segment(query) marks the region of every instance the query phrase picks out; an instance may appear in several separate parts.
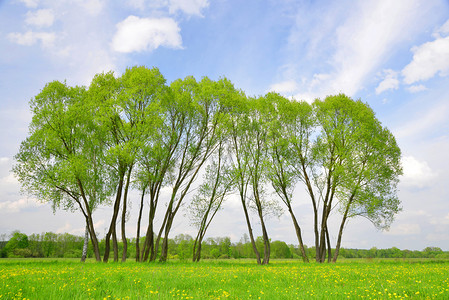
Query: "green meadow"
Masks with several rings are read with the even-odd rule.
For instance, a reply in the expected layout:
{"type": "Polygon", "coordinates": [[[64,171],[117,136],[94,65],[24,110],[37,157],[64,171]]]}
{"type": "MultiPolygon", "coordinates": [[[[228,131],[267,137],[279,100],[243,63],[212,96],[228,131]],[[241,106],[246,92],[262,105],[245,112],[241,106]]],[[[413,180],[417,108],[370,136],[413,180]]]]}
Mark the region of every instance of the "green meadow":
{"type": "Polygon", "coordinates": [[[198,263],[171,261],[164,263],[101,263],[87,262],[83,264],[74,260],[2,259],[0,263],[0,299],[223,299],[227,298],[232,299],[449,299],[449,261],[408,261],[366,260],[352,261],[348,260],[335,264],[306,264],[292,260],[275,260],[268,265],[259,266],[252,260],[209,260],[198,263]]]}

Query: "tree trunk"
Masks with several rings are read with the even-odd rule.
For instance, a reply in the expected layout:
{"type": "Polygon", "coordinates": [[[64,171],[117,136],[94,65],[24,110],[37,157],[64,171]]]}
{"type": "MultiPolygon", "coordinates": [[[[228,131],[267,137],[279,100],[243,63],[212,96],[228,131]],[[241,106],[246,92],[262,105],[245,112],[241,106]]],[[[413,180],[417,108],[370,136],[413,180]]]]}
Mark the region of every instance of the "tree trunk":
{"type": "Polygon", "coordinates": [[[336,262],[338,257],[341,244],[343,230],[345,225],[347,215],[345,212],[345,215],[342,220],[339,231],[339,233],[337,241],[336,247],[332,261],[334,263],[336,262]]]}
{"type": "Polygon", "coordinates": [[[77,182],[85,208],[84,210],[83,207],[80,202],[80,208],[85,216],[86,220],[86,224],[88,227],[89,232],[95,256],[97,262],[101,262],[101,256],[100,254],[98,240],[95,231],[93,222],[92,213],[90,208],[89,203],[84,192],[84,189],[81,180],[77,177],[77,182]]]}
{"type": "MultiPolygon", "coordinates": [[[[244,201],[244,199],[241,199],[247,225],[253,250],[256,256],[257,262],[260,266],[261,262],[261,260],[259,251],[257,249],[250,222],[249,216],[246,205],[244,201]]],[[[243,197],[242,195],[241,197],[243,197]]]]}
{"type": "Polygon", "coordinates": [[[114,258],[114,262],[118,262],[118,253],[119,251],[118,246],[118,242],[116,230],[116,227],[114,226],[112,234],[113,248],[114,258]]]}
{"type": "Polygon", "coordinates": [[[329,264],[331,261],[332,254],[332,250],[330,242],[329,234],[328,229],[326,224],[326,238],[327,242],[328,256],[327,254],[328,259],[327,259],[329,264]]]}
{"type": "Polygon", "coordinates": [[[162,224],[155,242],[154,246],[154,250],[150,258],[150,261],[155,261],[158,254],[160,241],[161,237],[169,217],[169,210],[167,210],[162,224]]]}
{"type": "Polygon", "coordinates": [[[194,241],[193,249],[192,254],[193,254],[192,261],[195,262],[199,261],[200,260],[201,250],[201,241],[202,229],[201,227],[194,241]]]}
{"type": "Polygon", "coordinates": [[[122,175],[119,181],[116,197],[114,204],[113,216],[112,217],[109,229],[106,235],[105,240],[105,251],[103,259],[103,262],[108,262],[109,257],[110,253],[110,244],[111,234],[113,239],[114,255],[114,261],[118,261],[118,255],[117,250],[118,252],[117,240],[115,231],[117,218],[119,212],[121,195],[123,184],[123,178],[124,176],[122,175]]]}
{"type": "Polygon", "coordinates": [[[350,198],[346,207],[344,215],[341,223],[337,240],[336,248],[332,262],[336,262],[338,257],[341,244],[342,236],[342,235],[349,211],[350,206],[354,198],[355,193],[353,193],[350,198]]]}
{"type": "Polygon", "coordinates": [[[100,254],[98,240],[95,232],[93,223],[92,216],[89,209],[87,217],[87,224],[89,232],[89,235],[92,243],[95,256],[97,262],[101,262],[101,256],[100,254]]]}
{"type": "Polygon", "coordinates": [[[270,243],[268,235],[263,218],[261,218],[261,223],[263,236],[264,244],[264,253],[263,264],[267,264],[269,263],[270,255],[270,243]]]}
{"type": "Polygon", "coordinates": [[[145,238],[145,241],[141,256],[141,261],[147,261],[150,257],[150,261],[154,254],[154,237],[153,224],[156,208],[156,204],[155,195],[150,189],[150,199],[149,218],[147,230],[145,238]]]}
{"type": "Polygon", "coordinates": [[[127,248],[126,227],[126,221],[127,203],[128,191],[130,182],[131,174],[133,166],[131,165],[128,170],[127,179],[124,192],[123,203],[122,209],[121,226],[121,234],[123,246],[122,255],[122,257],[121,261],[125,263],[127,256],[127,248]]]}
{"type": "Polygon", "coordinates": [[[305,251],[305,250],[302,238],[301,231],[300,227],[297,221],[292,209],[290,205],[289,205],[288,209],[292,219],[295,229],[297,237],[299,244],[300,249],[303,261],[304,262],[309,262],[309,260],[305,251]]]}
{"type": "Polygon", "coordinates": [[[86,225],[85,232],[83,248],[82,253],[81,262],[85,262],[86,261],[87,253],[89,238],[89,227],[90,226],[86,225]]]}
{"type": "Polygon", "coordinates": [[[141,261],[140,246],[139,241],[140,243],[140,233],[141,221],[143,209],[145,192],[146,188],[143,188],[142,193],[139,211],[138,219],[137,224],[136,243],[136,262],[140,262],[141,261]]]}
{"type": "Polygon", "coordinates": [[[320,252],[319,238],[318,221],[318,209],[313,190],[309,177],[307,173],[305,164],[304,159],[301,158],[302,173],[304,177],[304,182],[306,183],[307,189],[311,198],[313,207],[314,215],[314,224],[315,246],[315,258],[316,262],[320,262],[321,253],[320,252]]]}
{"type": "Polygon", "coordinates": [[[160,258],[159,259],[160,262],[164,262],[167,261],[168,251],[168,242],[169,232],[170,232],[174,217],[174,216],[171,212],[168,216],[164,232],[164,239],[162,243],[161,254],[160,258]]]}

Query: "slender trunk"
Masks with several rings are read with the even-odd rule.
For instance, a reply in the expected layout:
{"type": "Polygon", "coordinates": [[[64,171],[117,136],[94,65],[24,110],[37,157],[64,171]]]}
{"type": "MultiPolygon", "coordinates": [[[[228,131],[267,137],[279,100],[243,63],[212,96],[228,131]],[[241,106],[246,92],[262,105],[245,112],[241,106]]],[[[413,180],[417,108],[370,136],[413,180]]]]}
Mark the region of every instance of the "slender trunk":
{"type": "Polygon", "coordinates": [[[265,224],[263,220],[263,218],[261,218],[261,223],[263,236],[264,244],[264,253],[263,264],[267,264],[269,263],[270,255],[270,243],[268,235],[265,224]]]}
{"type": "Polygon", "coordinates": [[[198,240],[198,236],[194,241],[193,249],[192,254],[193,254],[192,258],[192,262],[196,262],[196,255],[198,250],[197,248],[198,240]]]}
{"type": "Polygon", "coordinates": [[[82,253],[81,262],[85,262],[86,261],[87,253],[89,238],[89,227],[86,223],[85,232],[84,241],[82,253]]]}
{"type": "Polygon", "coordinates": [[[98,240],[95,232],[94,227],[91,209],[90,208],[89,203],[86,197],[82,183],[80,179],[77,179],[77,183],[84,203],[85,209],[81,208],[84,214],[86,219],[86,223],[88,227],[89,232],[95,256],[97,262],[101,262],[101,258],[99,248],[98,240]]]}
{"type": "Polygon", "coordinates": [[[192,261],[195,262],[199,261],[200,260],[199,257],[198,258],[197,260],[197,256],[198,256],[200,256],[201,252],[201,239],[203,226],[201,224],[201,227],[197,234],[197,235],[194,241],[193,250],[193,256],[192,261]]]}
{"type": "Polygon", "coordinates": [[[295,229],[297,237],[299,244],[300,249],[303,261],[305,262],[309,262],[309,260],[305,251],[305,250],[302,238],[301,230],[299,225],[294,214],[292,209],[290,205],[289,205],[288,209],[292,219],[295,229]]]}
{"type": "Polygon", "coordinates": [[[138,219],[137,224],[136,243],[136,262],[140,262],[141,261],[140,250],[140,232],[142,213],[143,211],[144,199],[146,187],[144,187],[142,191],[140,206],[139,211],[138,219]]]}
{"type": "Polygon", "coordinates": [[[162,243],[161,254],[159,260],[160,262],[164,262],[167,261],[168,251],[168,241],[169,233],[171,229],[174,217],[174,213],[170,213],[167,219],[167,221],[164,232],[164,239],[162,243]]]}
{"type": "Polygon", "coordinates": [[[92,243],[95,256],[97,262],[101,262],[101,256],[100,254],[98,240],[96,234],[94,230],[92,219],[91,218],[88,222],[89,231],[89,235],[92,243]]]}
{"type": "Polygon", "coordinates": [[[150,252],[152,257],[152,255],[154,250],[154,237],[153,226],[152,222],[148,225],[147,232],[146,232],[144,245],[142,251],[140,260],[144,262],[146,262],[150,256],[150,252]]]}
{"type": "Polygon", "coordinates": [[[154,237],[153,224],[155,213],[157,201],[155,199],[157,198],[155,198],[157,194],[155,193],[153,188],[151,188],[150,191],[150,199],[149,216],[148,225],[146,233],[144,246],[142,250],[141,259],[141,261],[146,261],[150,258],[154,256],[154,237]]]}
{"type": "Polygon", "coordinates": [[[264,254],[262,262],[262,264],[268,264],[269,262],[270,250],[270,244],[268,234],[266,230],[265,224],[264,222],[262,204],[260,200],[260,197],[258,189],[258,184],[255,182],[253,182],[253,190],[254,200],[255,200],[258,213],[258,216],[261,224],[263,241],[264,245],[264,254]]]}
{"type": "Polygon", "coordinates": [[[336,247],[332,261],[333,262],[335,263],[337,260],[339,253],[339,252],[341,245],[342,235],[347,218],[347,217],[346,213],[342,220],[340,227],[339,233],[336,245],[336,247]]]}
{"type": "Polygon", "coordinates": [[[259,251],[257,249],[255,241],[253,234],[249,216],[246,205],[244,201],[244,199],[242,199],[242,205],[244,210],[245,218],[247,225],[253,250],[256,256],[257,262],[260,266],[261,263],[261,260],[259,251]]]}
{"type": "Polygon", "coordinates": [[[118,255],[119,251],[118,246],[118,241],[117,236],[116,227],[114,226],[112,234],[113,248],[114,258],[114,262],[118,262],[118,255]]]}
{"type": "Polygon", "coordinates": [[[338,236],[337,240],[336,247],[332,262],[336,263],[339,253],[339,252],[341,245],[342,236],[349,211],[350,206],[354,198],[354,193],[349,200],[347,205],[345,209],[345,212],[341,222],[338,236]]]}
{"type": "Polygon", "coordinates": [[[321,226],[320,236],[319,245],[319,254],[320,252],[319,262],[322,263],[325,261],[326,253],[326,227],[327,219],[325,216],[325,212],[323,212],[323,216],[321,226]]]}
{"type": "Polygon", "coordinates": [[[126,227],[126,221],[127,203],[128,191],[130,183],[131,174],[133,166],[131,165],[128,170],[127,179],[124,192],[123,203],[122,209],[121,224],[121,234],[123,246],[122,254],[122,258],[121,261],[125,263],[127,256],[127,248],[126,227]]]}
{"type": "Polygon", "coordinates": [[[198,247],[196,259],[196,262],[199,262],[201,257],[201,256],[202,240],[202,238],[199,242],[198,247]]]}
{"type": "MultiPolygon", "coordinates": [[[[201,222],[200,227],[200,228],[194,242],[193,249],[193,262],[198,261],[200,260],[201,250],[201,245],[202,239],[205,233],[210,222],[215,214],[216,213],[213,214],[211,219],[210,219],[209,223],[207,223],[207,219],[209,215],[210,209],[211,211],[212,199],[209,203],[208,209],[206,211],[201,222]],[[198,249],[197,247],[198,244],[198,249]]],[[[214,195],[212,195],[213,199],[214,195]]],[[[215,194],[215,190],[214,193],[212,194],[215,194]]],[[[216,189],[216,184],[215,187],[216,189]]]]}
{"type": "Polygon", "coordinates": [[[118,186],[117,191],[116,198],[114,203],[113,214],[111,221],[110,226],[105,238],[105,251],[103,259],[103,262],[108,262],[109,257],[110,253],[110,243],[111,235],[113,239],[114,255],[114,261],[118,261],[118,251],[117,240],[115,231],[117,218],[119,212],[120,202],[123,184],[123,179],[124,175],[121,175],[118,186]]]}
{"type": "Polygon", "coordinates": [[[327,226],[326,227],[326,235],[327,245],[328,253],[327,258],[329,264],[331,261],[332,254],[332,250],[330,242],[329,234],[327,226]]]}
{"type": "Polygon", "coordinates": [[[305,184],[306,182],[307,189],[311,198],[313,207],[314,215],[314,225],[315,247],[315,259],[318,263],[321,256],[320,253],[319,239],[318,220],[318,209],[311,182],[307,172],[306,169],[305,163],[303,159],[301,159],[302,173],[303,173],[305,184]]]}
{"type": "Polygon", "coordinates": [[[169,214],[169,210],[167,210],[167,211],[160,229],[155,242],[154,246],[154,250],[151,254],[150,261],[155,261],[158,254],[160,241],[163,232],[165,227],[168,220],[169,214]]]}

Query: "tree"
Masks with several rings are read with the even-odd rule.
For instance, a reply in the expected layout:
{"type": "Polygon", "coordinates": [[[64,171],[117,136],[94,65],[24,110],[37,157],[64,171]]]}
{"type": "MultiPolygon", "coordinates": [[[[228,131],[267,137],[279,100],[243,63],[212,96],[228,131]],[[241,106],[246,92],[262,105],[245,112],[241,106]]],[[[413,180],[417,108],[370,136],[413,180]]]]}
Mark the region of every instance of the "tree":
{"type": "Polygon", "coordinates": [[[271,243],[271,248],[273,255],[274,258],[291,258],[292,256],[290,249],[286,243],[282,241],[275,241],[271,243]]]}
{"type": "Polygon", "coordinates": [[[248,122],[249,114],[248,112],[249,108],[248,100],[243,93],[239,93],[234,97],[229,99],[227,105],[231,108],[230,113],[230,118],[227,119],[227,132],[229,141],[228,144],[228,150],[231,154],[231,169],[232,175],[235,179],[234,183],[234,187],[238,192],[240,200],[243,210],[253,251],[256,257],[257,263],[261,264],[260,254],[257,248],[250,219],[248,202],[249,194],[248,188],[250,183],[249,159],[249,154],[246,150],[244,152],[245,144],[244,134],[249,135],[245,127],[248,122]]]}
{"type": "Polygon", "coordinates": [[[128,160],[128,172],[124,192],[121,222],[121,230],[123,246],[122,261],[126,261],[127,251],[127,241],[125,233],[125,224],[127,209],[127,196],[130,185],[131,173],[134,166],[139,157],[139,153],[144,146],[153,141],[153,136],[161,123],[159,113],[161,98],[164,97],[165,89],[165,79],[157,68],[149,69],[142,67],[134,67],[126,70],[121,77],[121,89],[118,97],[120,106],[123,110],[125,124],[128,126],[125,128],[126,136],[126,143],[125,148],[128,153],[132,152],[132,156],[128,160]]]}
{"type": "Polygon", "coordinates": [[[176,112],[182,120],[181,125],[174,134],[179,134],[180,138],[175,156],[176,160],[173,172],[173,179],[171,185],[171,195],[167,207],[163,222],[156,241],[156,251],[163,231],[164,235],[161,251],[160,261],[165,261],[167,258],[168,244],[168,236],[172,226],[174,218],[202,167],[207,160],[217,147],[220,135],[220,125],[224,115],[221,110],[222,92],[226,95],[227,91],[234,88],[225,78],[216,83],[205,77],[199,83],[192,77],[188,77],[183,80],[174,81],[170,86],[173,94],[176,112]]]}
{"type": "Polygon", "coordinates": [[[254,99],[250,99],[242,98],[240,105],[233,111],[234,115],[229,124],[230,140],[230,149],[233,159],[232,166],[236,182],[236,186],[239,193],[254,251],[259,264],[268,264],[270,255],[270,244],[267,229],[265,223],[265,218],[272,214],[279,215],[281,210],[275,201],[270,201],[266,195],[265,184],[267,180],[268,159],[267,154],[268,125],[272,116],[273,109],[270,97],[261,97],[254,99]],[[264,245],[262,262],[260,259],[260,254],[255,243],[249,218],[248,207],[256,213],[261,226],[262,238],[264,245]]]}
{"type": "MultiPolygon", "coordinates": [[[[319,131],[312,150],[313,167],[309,169],[312,175],[314,187],[311,186],[311,181],[307,183],[309,193],[314,203],[314,215],[318,220],[318,209],[315,205],[316,201],[321,202],[321,215],[320,226],[315,222],[317,261],[321,262],[325,260],[327,250],[328,262],[332,258],[328,224],[328,219],[333,208],[339,206],[343,212],[343,217],[340,228],[334,260],[337,258],[344,226],[349,216],[363,215],[379,226],[391,223],[395,214],[400,210],[400,203],[396,196],[396,185],[402,170],[400,166],[400,153],[393,136],[387,129],[381,127],[373,112],[368,105],[360,101],[354,101],[345,95],[341,94],[336,96],[329,96],[324,101],[316,100],[313,105],[316,116],[319,131]]],[[[303,169],[303,177],[309,176],[306,169],[303,169]]]]}
{"type": "Polygon", "coordinates": [[[266,96],[269,97],[273,103],[272,119],[269,125],[269,133],[267,141],[268,147],[268,155],[270,163],[268,165],[268,177],[275,191],[286,206],[291,217],[299,244],[300,251],[303,261],[308,262],[308,258],[304,246],[302,238],[301,230],[296,217],[292,208],[293,192],[299,180],[306,182],[308,180],[299,170],[306,168],[309,163],[310,149],[311,145],[310,140],[313,132],[314,120],[311,106],[305,102],[290,101],[279,95],[274,93],[270,93],[266,96]]]}
{"type": "Polygon", "coordinates": [[[21,250],[25,249],[28,247],[29,243],[28,236],[25,234],[18,231],[14,231],[11,235],[10,239],[6,245],[5,244],[4,250],[6,253],[7,257],[22,256],[21,254],[21,250]]]}
{"type": "Polygon", "coordinates": [[[221,207],[226,195],[228,194],[232,184],[232,177],[230,176],[224,152],[224,142],[220,140],[218,148],[216,151],[216,156],[207,167],[203,182],[200,186],[197,193],[193,198],[189,206],[189,214],[191,223],[199,229],[193,245],[193,261],[198,262],[201,257],[201,250],[203,238],[215,215],[221,207]]]}
{"type": "Polygon", "coordinates": [[[40,93],[30,101],[30,105],[33,115],[29,130],[29,135],[21,144],[19,152],[15,155],[16,163],[12,169],[22,186],[22,190],[30,195],[35,196],[38,200],[51,203],[54,210],[61,208],[68,210],[74,210],[79,209],[83,214],[88,227],[96,259],[100,261],[100,255],[92,217],[92,213],[95,208],[106,201],[105,178],[103,165],[101,161],[101,151],[93,138],[95,130],[93,124],[90,119],[92,107],[85,102],[86,90],[82,87],[70,87],[63,83],[55,81],[46,85],[40,93]]]}

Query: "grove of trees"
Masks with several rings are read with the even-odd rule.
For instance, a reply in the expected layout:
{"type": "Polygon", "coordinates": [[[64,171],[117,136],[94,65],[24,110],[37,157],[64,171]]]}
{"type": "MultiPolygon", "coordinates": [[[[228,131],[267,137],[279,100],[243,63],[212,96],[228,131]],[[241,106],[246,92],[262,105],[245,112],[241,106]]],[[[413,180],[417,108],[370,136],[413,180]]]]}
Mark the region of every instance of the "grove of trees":
{"type": "Polygon", "coordinates": [[[272,255],[277,256],[273,249],[266,223],[267,218],[280,215],[285,208],[291,217],[299,245],[299,254],[305,262],[313,257],[317,262],[336,261],[339,254],[344,229],[351,217],[364,216],[380,229],[387,228],[401,209],[396,190],[399,176],[402,172],[400,161],[401,154],[394,137],[380,122],[367,104],[340,94],[310,103],[285,98],[275,92],[257,97],[248,97],[225,78],[215,81],[205,77],[198,81],[192,77],[176,80],[169,85],[157,68],[134,67],[128,69],[118,78],[112,73],[96,74],[89,87],[69,86],[64,82],[54,81],[49,83],[29,102],[33,116],[27,137],[21,144],[13,170],[25,192],[57,209],[79,211],[84,219],[95,260],[107,262],[111,252],[115,261],[128,259],[131,247],[136,261],[167,261],[170,251],[170,233],[179,211],[185,208],[198,233],[192,241],[191,257],[195,262],[201,258],[207,229],[225,201],[231,197],[238,197],[242,207],[242,217],[248,229],[248,242],[258,263],[267,264],[272,255]],[[307,250],[302,239],[301,222],[293,208],[298,188],[305,189],[312,206],[314,237],[314,256],[307,250]],[[92,214],[100,206],[110,208],[110,223],[101,248],[92,214]],[[131,201],[139,211],[136,236],[132,239],[126,236],[126,225],[131,201]],[[340,218],[340,228],[330,228],[330,215],[340,218]],[[140,192],[140,199],[129,199],[131,190],[140,192]],[[255,238],[254,226],[260,226],[261,237],[255,238]],[[162,189],[171,191],[168,196],[162,196],[162,189]],[[330,240],[331,232],[337,237],[336,241],[330,240]],[[146,203],[148,215],[142,215],[146,203]],[[155,222],[157,216],[162,220],[161,224],[155,222]]]}
{"type": "MultiPolygon", "coordinates": [[[[54,258],[79,258],[83,250],[84,237],[74,235],[66,233],[57,233],[49,232],[28,235],[15,231],[8,237],[4,234],[0,236],[0,258],[8,257],[12,258],[19,257],[54,258]]],[[[201,259],[252,259],[256,257],[248,236],[246,234],[237,242],[231,243],[230,237],[205,238],[202,243],[201,259]]],[[[427,247],[421,251],[415,250],[401,250],[395,247],[387,249],[379,249],[374,247],[370,249],[353,249],[341,248],[338,256],[349,259],[356,258],[368,259],[373,258],[390,258],[399,259],[420,258],[449,259],[449,252],[437,247],[427,247]]],[[[195,239],[188,235],[180,234],[168,240],[168,259],[191,260],[194,254],[195,239]]],[[[277,259],[299,259],[302,255],[300,247],[277,240],[270,242],[271,252],[271,257],[277,259]]],[[[130,251],[127,252],[128,258],[135,258],[135,238],[129,238],[128,242],[130,251]]],[[[315,248],[304,245],[304,250],[309,258],[315,258],[315,248]]],[[[256,240],[256,245],[259,251],[263,251],[263,239],[261,235],[256,240]]],[[[89,244],[87,253],[88,257],[94,257],[93,246],[89,244]]],[[[105,244],[105,238],[99,241],[100,252],[104,252],[105,244]]],[[[118,244],[119,250],[123,250],[123,244],[119,240],[118,244]]]]}

